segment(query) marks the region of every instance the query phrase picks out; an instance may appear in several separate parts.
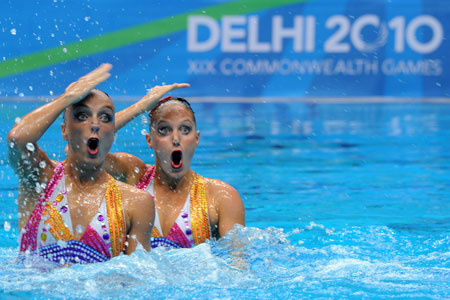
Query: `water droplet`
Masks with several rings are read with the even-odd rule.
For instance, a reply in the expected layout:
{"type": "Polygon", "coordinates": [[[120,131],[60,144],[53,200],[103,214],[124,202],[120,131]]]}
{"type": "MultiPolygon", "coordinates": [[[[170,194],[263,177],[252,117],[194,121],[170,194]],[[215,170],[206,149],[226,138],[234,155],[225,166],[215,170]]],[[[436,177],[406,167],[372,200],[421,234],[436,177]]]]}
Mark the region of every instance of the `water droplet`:
{"type": "Polygon", "coordinates": [[[16,117],[15,120],[15,124],[19,124],[21,122],[21,118],[20,117],[16,117]]]}
{"type": "Polygon", "coordinates": [[[3,225],[5,231],[10,231],[11,228],[11,224],[7,221],[5,221],[3,225]]]}
{"type": "Polygon", "coordinates": [[[83,18],[85,19],[84,20],[87,22],[91,19],[89,18],[91,17],[87,16],[83,18]]]}
{"type": "Polygon", "coordinates": [[[51,95],[55,94],[54,93],[54,92],[50,90],[49,93],[51,95]]]}
{"type": "Polygon", "coordinates": [[[12,35],[16,35],[17,32],[15,28],[12,28],[10,31],[10,32],[12,35]]]}
{"type": "Polygon", "coordinates": [[[63,48],[62,51],[65,53],[67,53],[67,48],[63,48]]]}
{"type": "Polygon", "coordinates": [[[53,76],[54,74],[52,70],[50,70],[49,73],[50,76],[53,76]]]}
{"type": "Polygon", "coordinates": [[[19,93],[19,97],[24,97],[24,93],[20,92],[22,93],[19,93]]]}
{"type": "Polygon", "coordinates": [[[29,151],[34,152],[35,148],[34,144],[29,142],[29,143],[26,144],[26,147],[29,151]]]}
{"type": "Polygon", "coordinates": [[[145,136],[147,133],[146,129],[142,129],[141,132],[141,134],[145,136]]]}
{"type": "Polygon", "coordinates": [[[135,167],[134,170],[135,173],[139,173],[139,168],[137,167],[135,167]]]}
{"type": "Polygon", "coordinates": [[[29,86],[29,90],[32,91],[33,89],[33,87],[31,86],[29,86]]]}
{"type": "Polygon", "coordinates": [[[15,197],[14,196],[14,193],[10,191],[8,193],[8,197],[11,198],[15,197]]]}
{"type": "Polygon", "coordinates": [[[85,228],[81,225],[79,223],[76,227],[76,232],[81,234],[82,232],[83,234],[84,229],[85,228]]]}
{"type": "Polygon", "coordinates": [[[171,60],[170,56],[167,56],[167,61],[171,61],[171,60]]]}
{"type": "Polygon", "coordinates": [[[46,162],[45,161],[41,161],[39,164],[40,169],[41,168],[45,168],[46,166],[46,162]]]}

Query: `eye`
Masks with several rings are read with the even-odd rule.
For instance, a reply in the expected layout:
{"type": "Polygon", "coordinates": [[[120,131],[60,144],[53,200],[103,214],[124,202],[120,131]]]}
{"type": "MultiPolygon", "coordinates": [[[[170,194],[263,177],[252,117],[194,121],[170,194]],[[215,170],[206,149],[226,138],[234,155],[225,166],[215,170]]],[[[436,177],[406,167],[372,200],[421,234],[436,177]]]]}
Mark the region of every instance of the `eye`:
{"type": "Polygon", "coordinates": [[[112,120],[112,116],[110,114],[104,113],[100,115],[99,119],[103,122],[111,122],[112,120]]]}
{"type": "Polygon", "coordinates": [[[79,121],[83,121],[87,120],[88,116],[87,114],[83,112],[80,112],[75,114],[75,118],[79,121]]]}
{"type": "Polygon", "coordinates": [[[182,134],[189,134],[191,132],[192,128],[190,126],[184,125],[185,126],[181,126],[180,130],[182,134]]]}
{"type": "Polygon", "coordinates": [[[165,127],[159,127],[158,129],[158,133],[161,135],[165,135],[169,133],[169,128],[164,126],[165,127]]]}

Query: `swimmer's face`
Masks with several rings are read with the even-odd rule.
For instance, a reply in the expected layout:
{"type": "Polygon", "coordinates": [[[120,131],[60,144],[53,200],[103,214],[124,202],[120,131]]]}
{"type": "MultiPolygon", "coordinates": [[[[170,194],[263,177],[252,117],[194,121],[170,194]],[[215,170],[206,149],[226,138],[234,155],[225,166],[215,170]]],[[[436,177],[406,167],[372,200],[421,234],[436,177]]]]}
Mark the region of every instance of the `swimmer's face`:
{"type": "Polygon", "coordinates": [[[155,155],[155,159],[157,167],[166,174],[171,177],[180,178],[186,174],[190,169],[190,164],[199,141],[200,132],[196,131],[196,127],[193,114],[185,105],[177,101],[170,101],[161,105],[156,112],[152,115],[151,130],[146,136],[149,147],[154,149],[155,155]]]}
{"type": "Polygon", "coordinates": [[[114,131],[115,127],[114,118],[114,105],[109,97],[104,93],[98,90],[93,90],[85,99],[67,108],[65,115],[65,122],[62,126],[62,131],[64,139],[68,141],[68,157],[84,163],[97,165],[102,164],[114,141],[114,131]]]}

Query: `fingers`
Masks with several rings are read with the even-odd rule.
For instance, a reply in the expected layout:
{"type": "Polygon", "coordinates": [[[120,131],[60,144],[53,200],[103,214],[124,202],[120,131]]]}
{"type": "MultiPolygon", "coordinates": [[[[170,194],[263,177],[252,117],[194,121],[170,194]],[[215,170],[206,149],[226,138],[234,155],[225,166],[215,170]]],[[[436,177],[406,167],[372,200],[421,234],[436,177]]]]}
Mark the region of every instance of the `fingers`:
{"type": "Polygon", "coordinates": [[[171,85],[169,86],[171,86],[171,90],[174,90],[184,88],[190,87],[190,84],[186,83],[175,83],[171,85]]]}
{"type": "Polygon", "coordinates": [[[106,79],[110,77],[110,75],[109,71],[111,70],[112,66],[111,64],[102,64],[97,68],[79,79],[83,79],[89,82],[94,86],[95,86],[106,80],[106,79]]]}
{"type": "Polygon", "coordinates": [[[105,64],[101,64],[100,66],[89,73],[85,75],[85,77],[89,76],[93,76],[95,77],[100,76],[103,74],[107,73],[112,69],[112,65],[108,63],[103,63],[105,64]]]}
{"type": "Polygon", "coordinates": [[[70,84],[66,89],[66,93],[72,101],[76,101],[82,99],[86,95],[96,86],[103,82],[111,76],[109,72],[113,66],[110,64],[102,64],[97,68],[89,73],[83,76],[76,81],[70,84]]]}

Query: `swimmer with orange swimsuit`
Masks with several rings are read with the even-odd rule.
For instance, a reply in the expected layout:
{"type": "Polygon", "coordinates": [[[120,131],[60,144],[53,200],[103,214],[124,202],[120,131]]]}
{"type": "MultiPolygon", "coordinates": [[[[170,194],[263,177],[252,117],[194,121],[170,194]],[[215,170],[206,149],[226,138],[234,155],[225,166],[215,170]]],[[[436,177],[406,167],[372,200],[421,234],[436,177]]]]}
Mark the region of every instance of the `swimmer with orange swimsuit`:
{"type": "Polygon", "coordinates": [[[220,180],[203,177],[193,171],[190,166],[195,150],[199,143],[200,133],[197,129],[195,115],[187,100],[180,98],[168,97],[158,101],[161,96],[170,90],[187,87],[187,84],[175,84],[173,85],[153,88],[144,98],[128,108],[116,114],[116,128],[120,128],[144,111],[149,111],[150,125],[150,132],[146,136],[147,145],[155,152],[155,166],[148,165],[138,158],[128,153],[110,153],[107,158],[107,169],[114,177],[144,190],[153,196],[156,205],[155,218],[155,224],[152,234],[152,247],[164,246],[188,248],[201,243],[210,238],[217,238],[222,237],[236,224],[245,225],[245,215],[243,203],[239,194],[232,186],[220,180]]]}
{"type": "Polygon", "coordinates": [[[115,132],[115,107],[108,94],[93,88],[108,78],[111,65],[103,64],[98,68],[69,85],[61,96],[24,116],[10,131],[8,137],[8,150],[10,164],[18,176],[19,184],[18,204],[19,208],[20,253],[34,253],[50,261],[65,265],[80,263],[102,262],[122,253],[131,254],[139,243],[147,250],[151,250],[149,241],[154,221],[154,200],[148,193],[114,179],[105,171],[104,161],[114,140],[115,132]],[[55,163],[36,143],[55,120],[64,112],[64,122],[61,127],[63,137],[68,143],[66,160],[55,163]]]}

